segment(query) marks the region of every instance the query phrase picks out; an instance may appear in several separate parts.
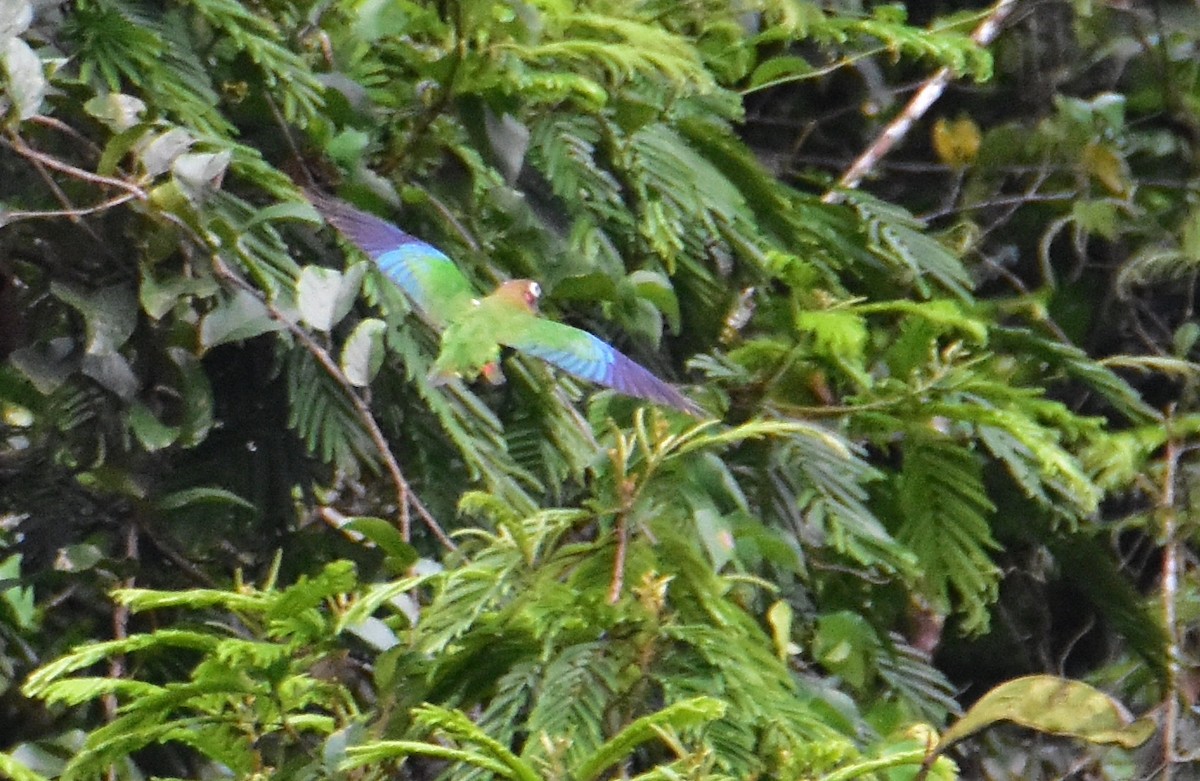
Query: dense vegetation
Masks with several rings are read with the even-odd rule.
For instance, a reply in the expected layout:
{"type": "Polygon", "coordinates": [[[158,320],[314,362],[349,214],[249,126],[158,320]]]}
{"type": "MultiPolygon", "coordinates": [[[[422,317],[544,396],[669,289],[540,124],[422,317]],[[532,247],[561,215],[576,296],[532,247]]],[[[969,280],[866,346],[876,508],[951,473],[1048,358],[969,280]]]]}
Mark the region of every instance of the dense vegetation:
{"type": "Polygon", "coordinates": [[[0,13],[0,771],[16,779],[186,777],[542,779],[1167,778],[1191,758],[1179,736],[1194,730],[1196,591],[1192,482],[1197,435],[1194,291],[1200,260],[1200,11],[1194,3],[1042,2],[883,4],[837,0],[520,2],[392,0],[4,0],[0,13]],[[438,338],[389,281],[323,225],[300,188],[330,190],[444,249],[483,292],[507,277],[534,277],[544,286],[546,316],[593,330],[683,389],[707,411],[702,421],[581,385],[535,361],[506,357],[504,385],[429,382],[438,338]],[[887,127],[896,146],[864,157],[864,179],[840,177],[887,127]],[[939,97],[926,114],[911,97],[939,97]]]}

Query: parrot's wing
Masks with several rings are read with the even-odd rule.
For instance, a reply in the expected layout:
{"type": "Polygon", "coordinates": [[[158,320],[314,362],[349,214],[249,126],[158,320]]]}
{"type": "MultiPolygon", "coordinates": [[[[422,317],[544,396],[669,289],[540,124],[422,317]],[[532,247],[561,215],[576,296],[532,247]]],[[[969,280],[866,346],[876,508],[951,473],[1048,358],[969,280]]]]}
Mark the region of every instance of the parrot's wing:
{"type": "Polygon", "coordinates": [[[531,313],[498,334],[498,341],[521,352],[538,358],[582,379],[613,389],[623,394],[663,404],[693,415],[702,415],[703,411],[674,387],[658,378],[648,370],[591,333],[554,321],[540,318],[531,313]]]}
{"type": "Polygon", "coordinates": [[[375,261],[382,271],[401,288],[417,308],[437,325],[444,327],[470,306],[475,294],[470,282],[447,256],[433,246],[402,231],[392,224],[340,201],[314,192],[308,192],[309,196],[319,213],[348,240],[375,261]]]}

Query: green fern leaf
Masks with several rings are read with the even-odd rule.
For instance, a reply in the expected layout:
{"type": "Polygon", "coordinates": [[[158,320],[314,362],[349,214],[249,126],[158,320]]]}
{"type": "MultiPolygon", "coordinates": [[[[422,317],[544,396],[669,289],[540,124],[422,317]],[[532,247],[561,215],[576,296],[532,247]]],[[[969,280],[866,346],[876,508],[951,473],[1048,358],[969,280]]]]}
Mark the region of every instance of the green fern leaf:
{"type": "Polygon", "coordinates": [[[993,537],[986,517],[994,510],[982,482],[982,470],[977,458],[970,450],[949,440],[915,432],[905,440],[903,466],[898,479],[899,511],[901,515],[897,538],[916,554],[920,563],[924,587],[932,601],[942,610],[949,610],[955,600],[964,615],[964,628],[968,631],[983,631],[988,621],[986,607],[997,598],[1000,571],[988,554],[1000,547],[993,537]]]}

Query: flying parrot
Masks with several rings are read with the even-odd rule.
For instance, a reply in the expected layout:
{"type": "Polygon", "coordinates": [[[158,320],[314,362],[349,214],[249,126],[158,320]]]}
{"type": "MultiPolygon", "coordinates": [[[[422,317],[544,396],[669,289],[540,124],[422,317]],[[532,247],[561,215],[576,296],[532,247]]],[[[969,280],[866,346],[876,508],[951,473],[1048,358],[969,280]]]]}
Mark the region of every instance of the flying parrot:
{"type": "Polygon", "coordinates": [[[537,316],[541,287],[535,280],[519,279],[504,282],[492,293],[480,299],[465,276],[444,253],[387,222],[325,195],[308,193],[317,211],[335,228],[376,263],[385,274],[401,288],[413,304],[436,328],[443,329],[441,348],[432,373],[436,380],[457,376],[472,380],[481,373],[493,383],[503,381],[498,366],[501,345],[540,359],[582,379],[613,389],[623,394],[659,403],[697,416],[702,410],[677,390],[599,338],[583,330],[537,316]]]}

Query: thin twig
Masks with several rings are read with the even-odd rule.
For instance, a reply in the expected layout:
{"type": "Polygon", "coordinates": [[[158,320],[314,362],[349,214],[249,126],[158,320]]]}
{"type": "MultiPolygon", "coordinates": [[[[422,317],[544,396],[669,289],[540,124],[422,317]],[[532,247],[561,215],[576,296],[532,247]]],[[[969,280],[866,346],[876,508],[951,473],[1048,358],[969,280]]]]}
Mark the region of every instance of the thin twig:
{"type": "Polygon", "coordinates": [[[140,187],[127,181],[90,172],[64,162],[52,156],[29,147],[17,133],[11,133],[7,139],[0,138],[0,142],[22,156],[40,163],[49,168],[81,180],[104,186],[116,187],[130,193],[139,200],[148,200],[148,194],[140,187]]]}
{"type": "MultiPolygon", "coordinates": [[[[898,142],[904,138],[912,127],[942,95],[951,80],[952,72],[947,66],[940,69],[926,81],[896,118],[892,120],[843,175],[838,183],[837,188],[826,193],[822,200],[827,203],[838,203],[843,197],[839,190],[856,188],[861,181],[898,142]]],[[[971,37],[981,48],[989,45],[997,36],[1004,21],[1016,5],[1016,0],[997,0],[990,13],[972,33],[971,37]]]]}
{"type": "MultiPolygon", "coordinates": [[[[614,605],[619,601],[623,589],[628,543],[628,506],[623,506],[616,516],[615,525],[616,547],[614,557],[613,573],[608,596],[608,603],[614,605]]],[[[622,493],[630,493],[625,488],[622,493]]]]}
{"type": "Polygon", "coordinates": [[[963,213],[1001,207],[1020,206],[1029,203],[1047,203],[1070,202],[1077,200],[1079,196],[1078,190],[1040,194],[1036,193],[1007,196],[1001,196],[972,203],[966,203],[918,215],[918,219],[928,222],[944,217],[963,213]]]}
{"type": "MultiPolygon", "coordinates": [[[[112,610],[113,640],[123,640],[128,638],[128,623],[130,612],[128,605],[116,604],[112,610]]],[[[139,559],[138,526],[131,520],[125,526],[125,543],[124,558],[128,561],[135,562],[139,559]]],[[[122,678],[125,673],[125,658],[123,653],[110,657],[108,674],[110,678],[122,678]]],[[[118,702],[115,694],[109,693],[103,697],[103,704],[106,720],[110,722],[117,718],[118,702]]],[[[136,583],[135,578],[131,576],[119,584],[124,588],[132,588],[136,583]]]]}
{"type": "Polygon", "coordinates": [[[219,587],[218,581],[211,577],[182,553],[156,534],[148,524],[140,524],[139,531],[154,548],[191,579],[202,586],[213,588],[219,587]]]}
{"type": "Polygon", "coordinates": [[[128,192],[90,207],[73,208],[58,210],[0,212],[0,226],[19,221],[33,219],[76,218],[104,211],[137,198],[135,194],[128,192]]]}
{"type": "Polygon", "coordinates": [[[1161,599],[1164,626],[1168,635],[1167,662],[1162,729],[1163,751],[1163,769],[1160,778],[1164,781],[1170,781],[1177,758],[1177,728],[1179,717],[1179,685],[1181,653],[1177,628],[1176,601],[1178,597],[1180,546],[1175,508],[1175,487],[1179,453],[1179,447],[1170,428],[1170,422],[1168,418],[1168,434],[1164,459],[1164,471],[1158,508],[1161,514],[1163,549],[1161,599]]]}
{"type": "MultiPolygon", "coordinates": [[[[75,206],[66,193],[50,173],[46,164],[41,160],[34,158],[27,158],[34,169],[58,202],[63,208],[65,215],[71,222],[81,228],[84,232],[88,233],[97,244],[103,246],[101,238],[95,230],[78,216],[70,213],[75,210],[75,206]]],[[[1,224],[5,224],[9,221],[5,220],[1,224]]]]}
{"type": "Polygon", "coordinates": [[[70,125],[54,117],[43,115],[35,115],[28,120],[33,123],[57,130],[70,136],[77,141],[87,146],[92,153],[97,156],[101,155],[103,150],[97,144],[70,125]]]}
{"type": "Polygon", "coordinates": [[[233,272],[220,257],[214,254],[212,259],[216,273],[228,283],[253,295],[263,304],[270,316],[285,327],[317,361],[328,374],[342,387],[376,447],[396,488],[400,510],[400,532],[407,542],[411,535],[410,507],[414,510],[433,535],[447,548],[453,550],[457,547],[429,511],[412,490],[391,450],[383,433],[369,408],[358,394],[352,391],[353,386],[337,364],[309,333],[288,318],[280,311],[255,287],[233,272]]]}

